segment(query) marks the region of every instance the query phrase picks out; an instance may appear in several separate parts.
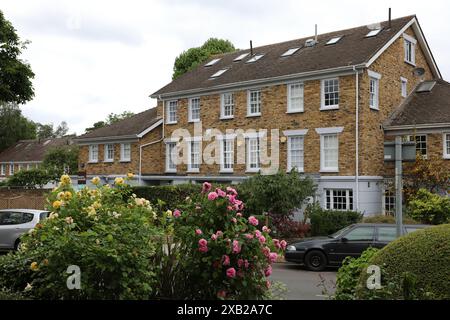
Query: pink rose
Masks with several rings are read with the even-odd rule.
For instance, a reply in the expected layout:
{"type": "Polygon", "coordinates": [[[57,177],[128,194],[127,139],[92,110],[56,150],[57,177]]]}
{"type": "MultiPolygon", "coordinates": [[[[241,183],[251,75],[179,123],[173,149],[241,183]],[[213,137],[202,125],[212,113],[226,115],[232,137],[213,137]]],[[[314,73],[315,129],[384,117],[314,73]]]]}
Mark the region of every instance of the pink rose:
{"type": "Polygon", "coordinates": [[[237,194],[236,190],[235,189],[231,187],[227,187],[226,190],[228,193],[232,193],[231,194],[236,196],[237,194]]]}
{"type": "Polygon", "coordinates": [[[239,254],[241,250],[239,243],[237,240],[234,240],[233,243],[233,253],[235,254],[239,254]]]}
{"type": "Polygon", "coordinates": [[[173,213],[173,215],[176,219],[177,218],[181,216],[181,214],[180,210],[176,209],[173,213]]]}
{"type": "Polygon", "coordinates": [[[269,257],[271,250],[270,252],[270,248],[266,247],[265,246],[262,250],[263,254],[267,257],[269,257]]]}
{"type": "Polygon", "coordinates": [[[270,265],[265,269],[264,273],[266,277],[269,277],[272,273],[272,268],[270,265]]]}
{"type": "Polygon", "coordinates": [[[238,267],[241,268],[244,264],[244,260],[242,259],[238,259],[238,263],[237,261],[238,265],[238,267]]]}
{"type": "Polygon", "coordinates": [[[203,253],[206,253],[208,251],[208,247],[206,246],[202,246],[204,247],[199,247],[199,249],[198,250],[203,253]]]}
{"type": "Polygon", "coordinates": [[[280,241],[277,239],[273,239],[274,246],[278,249],[280,249],[281,248],[280,241]]]}
{"type": "Polygon", "coordinates": [[[287,242],[284,240],[283,239],[280,243],[281,248],[284,250],[285,250],[287,246],[287,242]]]}
{"type": "Polygon", "coordinates": [[[263,226],[262,231],[265,232],[270,233],[271,230],[266,226],[263,226]]]}
{"type": "Polygon", "coordinates": [[[218,198],[218,194],[215,192],[210,192],[208,195],[208,200],[213,201],[217,199],[218,198]]]}
{"type": "Polygon", "coordinates": [[[219,230],[216,232],[217,237],[221,237],[223,234],[223,232],[219,230]]]}
{"type": "Polygon", "coordinates": [[[246,269],[249,268],[250,262],[249,264],[248,260],[244,260],[244,266],[246,269]]]}
{"type": "Polygon", "coordinates": [[[202,240],[201,238],[198,242],[198,245],[201,247],[207,246],[208,243],[207,240],[202,238],[202,240]]]}
{"type": "Polygon", "coordinates": [[[223,255],[222,258],[222,263],[225,267],[226,266],[230,265],[230,259],[228,255],[223,255]]]}
{"type": "Polygon", "coordinates": [[[202,189],[202,193],[208,193],[211,189],[211,184],[207,182],[204,182],[203,185],[202,189]]]}
{"type": "Polygon", "coordinates": [[[262,233],[258,230],[255,231],[255,236],[258,238],[262,236],[262,233]]]}
{"type": "Polygon", "coordinates": [[[278,254],[274,252],[269,254],[269,259],[271,263],[273,263],[277,261],[278,255],[278,254]]]}
{"type": "Polygon", "coordinates": [[[250,216],[248,220],[251,225],[256,226],[257,226],[259,222],[258,221],[254,216],[250,216]]]}
{"type": "Polygon", "coordinates": [[[216,234],[212,234],[211,237],[211,238],[213,241],[217,240],[217,235],[216,234]]]}
{"type": "Polygon", "coordinates": [[[235,269],[231,267],[232,268],[228,268],[226,271],[226,273],[227,277],[232,278],[234,278],[236,275],[236,271],[235,269]]]}
{"type": "Polygon", "coordinates": [[[254,238],[255,237],[251,234],[245,234],[245,237],[250,240],[254,238]]]}
{"type": "Polygon", "coordinates": [[[233,217],[231,220],[233,223],[237,223],[237,219],[233,217]]]}
{"type": "Polygon", "coordinates": [[[268,279],[266,282],[266,285],[267,289],[270,289],[271,285],[271,283],[268,279]]]}
{"type": "Polygon", "coordinates": [[[227,197],[230,203],[234,205],[236,200],[234,195],[229,194],[228,196],[227,194],[227,197]]]}
{"type": "Polygon", "coordinates": [[[199,229],[196,229],[195,231],[196,235],[201,235],[202,233],[203,232],[199,229]]]}
{"type": "Polygon", "coordinates": [[[223,198],[226,197],[226,193],[222,190],[218,188],[217,187],[216,192],[218,196],[223,198]]]}
{"type": "Polygon", "coordinates": [[[231,206],[227,206],[227,210],[229,211],[233,211],[233,207],[231,206]]]}
{"type": "Polygon", "coordinates": [[[258,237],[260,243],[263,244],[266,242],[266,238],[265,237],[261,235],[259,238],[258,237]]]}
{"type": "Polygon", "coordinates": [[[238,213],[240,212],[236,213],[237,218],[238,217],[242,217],[242,213],[238,213]]]}

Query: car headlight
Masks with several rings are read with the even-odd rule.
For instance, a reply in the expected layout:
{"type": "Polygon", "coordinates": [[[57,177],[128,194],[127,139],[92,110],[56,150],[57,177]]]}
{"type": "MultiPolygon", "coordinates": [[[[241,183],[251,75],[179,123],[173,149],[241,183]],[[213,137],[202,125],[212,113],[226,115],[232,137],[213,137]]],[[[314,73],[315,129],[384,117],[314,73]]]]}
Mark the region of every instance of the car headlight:
{"type": "Polygon", "coordinates": [[[287,247],[286,250],[287,251],[296,251],[297,250],[295,246],[291,245],[287,247]]]}

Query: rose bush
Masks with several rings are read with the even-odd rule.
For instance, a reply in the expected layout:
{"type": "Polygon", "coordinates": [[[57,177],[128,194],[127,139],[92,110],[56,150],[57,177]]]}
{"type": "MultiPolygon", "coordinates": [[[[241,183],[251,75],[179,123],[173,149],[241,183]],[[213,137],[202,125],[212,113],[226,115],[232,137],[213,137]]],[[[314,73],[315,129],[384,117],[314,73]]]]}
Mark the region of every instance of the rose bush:
{"type": "Polygon", "coordinates": [[[224,190],[212,188],[211,184],[205,183],[202,191],[199,195],[187,199],[184,205],[179,208],[175,208],[176,215],[172,214],[173,240],[168,246],[169,253],[162,261],[167,274],[174,275],[161,287],[162,296],[169,298],[198,299],[264,299],[270,297],[270,282],[268,278],[272,272],[272,263],[276,261],[280,252],[285,248],[286,242],[270,238],[270,229],[263,225],[253,215],[246,219],[242,213],[244,209],[244,203],[238,199],[238,195],[235,189],[229,187],[224,190]]]}
{"type": "Polygon", "coordinates": [[[155,226],[156,213],[147,200],[129,195],[129,187],[122,178],[117,178],[114,185],[99,186],[99,179],[92,179],[98,187],[91,189],[86,187],[77,192],[71,187],[69,176],[62,176],[59,186],[49,195],[48,209],[52,213],[21,239],[21,249],[16,253],[0,257],[0,287],[4,287],[16,292],[21,292],[28,297],[40,299],[147,299],[153,292],[157,282],[155,269],[158,267],[153,263],[157,245],[156,241],[161,234],[159,228],[155,226]],[[81,290],[69,290],[65,282],[69,275],[66,271],[70,265],[79,266],[81,273],[81,290]]]}

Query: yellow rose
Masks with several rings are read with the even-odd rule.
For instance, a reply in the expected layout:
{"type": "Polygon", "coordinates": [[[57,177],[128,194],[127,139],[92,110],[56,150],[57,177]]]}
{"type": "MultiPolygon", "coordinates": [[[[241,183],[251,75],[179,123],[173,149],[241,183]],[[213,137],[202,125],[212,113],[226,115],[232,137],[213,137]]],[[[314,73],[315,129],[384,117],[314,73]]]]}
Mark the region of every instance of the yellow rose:
{"type": "Polygon", "coordinates": [[[63,192],[59,192],[57,195],[57,199],[63,199],[65,195],[65,193],[63,192]]]}
{"type": "Polygon", "coordinates": [[[171,217],[173,214],[171,210],[167,210],[166,213],[167,216],[171,217]]]}
{"type": "Polygon", "coordinates": [[[115,178],[115,182],[113,182],[117,185],[123,185],[124,183],[124,179],[120,177],[116,177],[118,178],[115,178]]]}
{"type": "Polygon", "coordinates": [[[30,269],[33,271],[37,271],[39,268],[37,262],[32,262],[30,266],[30,269]]]}
{"type": "Polygon", "coordinates": [[[64,198],[67,200],[70,200],[72,197],[72,193],[68,191],[67,190],[64,194],[64,198]]]}
{"type": "Polygon", "coordinates": [[[48,218],[49,219],[51,220],[54,219],[58,218],[58,213],[56,213],[52,212],[52,214],[51,212],[48,218]]]}
{"type": "Polygon", "coordinates": [[[70,176],[66,175],[62,175],[60,179],[61,185],[69,185],[71,184],[71,180],[70,176]]]}
{"type": "Polygon", "coordinates": [[[127,176],[128,179],[133,179],[134,178],[134,174],[132,173],[128,173],[127,176]]]}
{"type": "Polygon", "coordinates": [[[69,216],[69,217],[66,218],[65,221],[67,224],[72,224],[74,222],[73,218],[69,216]]]}
{"type": "Polygon", "coordinates": [[[100,182],[100,178],[96,176],[97,177],[94,177],[91,181],[94,185],[98,185],[100,182]]]}
{"type": "Polygon", "coordinates": [[[96,201],[92,204],[93,208],[98,209],[102,207],[101,203],[100,203],[97,201],[96,201]]]}
{"type": "Polygon", "coordinates": [[[52,205],[54,209],[59,209],[62,205],[62,201],[57,200],[53,202],[53,205],[52,205]]]}

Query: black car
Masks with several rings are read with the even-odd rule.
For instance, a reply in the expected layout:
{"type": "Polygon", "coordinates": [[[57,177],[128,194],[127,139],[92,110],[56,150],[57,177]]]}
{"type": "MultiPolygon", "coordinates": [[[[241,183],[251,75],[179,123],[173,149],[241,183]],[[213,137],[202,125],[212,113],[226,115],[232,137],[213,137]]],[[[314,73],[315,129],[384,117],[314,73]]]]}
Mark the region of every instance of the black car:
{"type": "MultiPolygon", "coordinates": [[[[327,237],[322,237],[306,238],[298,242],[293,243],[288,246],[285,255],[285,261],[304,264],[309,270],[316,271],[324,270],[328,266],[339,266],[347,256],[358,257],[369,247],[380,248],[384,247],[390,242],[396,239],[396,225],[392,224],[353,224],[327,237]]],[[[404,225],[404,234],[428,227],[426,225],[404,225]]]]}

